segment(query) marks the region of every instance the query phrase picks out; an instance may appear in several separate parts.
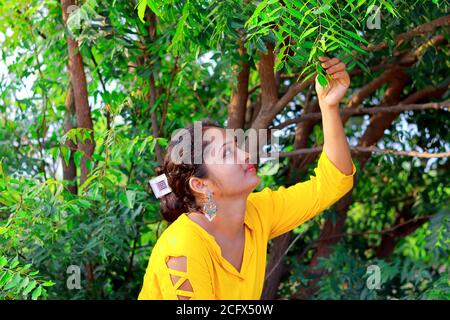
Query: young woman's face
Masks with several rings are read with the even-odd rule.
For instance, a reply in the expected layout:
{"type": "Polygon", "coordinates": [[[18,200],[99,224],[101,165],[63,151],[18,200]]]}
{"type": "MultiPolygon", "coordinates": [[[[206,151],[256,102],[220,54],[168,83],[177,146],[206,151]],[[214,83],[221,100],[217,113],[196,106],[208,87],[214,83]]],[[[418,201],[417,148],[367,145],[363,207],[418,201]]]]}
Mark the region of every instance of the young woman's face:
{"type": "Polygon", "coordinates": [[[204,139],[212,142],[204,149],[204,159],[212,184],[210,188],[214,193],[215,197],[226,197],[239,196],[251,193],[261,180],[257,174],[257,163],[251,163],[250,154],[242,149],[238,148],[237,140],[235,136],[230,134],[227,135],[225,129],[215,128],[208,128],[204,134],[204,139]]]}

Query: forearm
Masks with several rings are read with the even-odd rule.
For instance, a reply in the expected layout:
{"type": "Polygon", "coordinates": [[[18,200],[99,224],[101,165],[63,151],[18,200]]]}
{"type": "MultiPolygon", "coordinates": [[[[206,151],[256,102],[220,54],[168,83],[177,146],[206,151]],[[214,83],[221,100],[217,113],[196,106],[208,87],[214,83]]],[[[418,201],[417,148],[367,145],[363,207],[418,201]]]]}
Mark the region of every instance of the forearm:
{"type": "Polygon", "coordinates": [[[329,159],[333,162],[340,171],[346,175],[350,175],[352,172],[352,161],[348,142],[339,113],[339,106],[329,107],[322,107],[321,105],[322,121],[324,136],[324,150],[329,159]]]}

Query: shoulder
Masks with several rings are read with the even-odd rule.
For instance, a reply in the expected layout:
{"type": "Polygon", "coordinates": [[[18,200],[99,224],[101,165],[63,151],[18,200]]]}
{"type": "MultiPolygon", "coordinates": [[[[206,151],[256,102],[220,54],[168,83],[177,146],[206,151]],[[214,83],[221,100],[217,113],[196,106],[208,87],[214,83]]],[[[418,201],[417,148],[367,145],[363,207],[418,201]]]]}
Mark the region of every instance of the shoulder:
{"type": "Polygon", "coordinates": [[[273,190],[268,187],[266,187],[259,191],[250,193],[247,199],[247,203],[254,207],[255,207],[261,210],[262,209],[271,209],[273,198],[272,199],[272,194],[273,190]]]}
{"type": "Polygon", "coordinates": [[[260,218],[266,220],[272,216],[275,210],[279,205],[277,202],[280,200],[277,196],[286,189],[284,187],[280,187],[275,192],[271,187],[266,186],[260,191],[250,193],[247,199],[247,205],[251,211],[253,209],[256,213],[256,218],[260,218]]]}
{"type": "Polygon", "coordinates": [[[155,251],[160,255],[169,256],[167,255],[178,256],[188,256],[194,258],[199,258],[208,253],[207,247],[201,236],[191,227],[180,219],[178,219],[170,225],[163,232],[155,245],[155,251]]]}

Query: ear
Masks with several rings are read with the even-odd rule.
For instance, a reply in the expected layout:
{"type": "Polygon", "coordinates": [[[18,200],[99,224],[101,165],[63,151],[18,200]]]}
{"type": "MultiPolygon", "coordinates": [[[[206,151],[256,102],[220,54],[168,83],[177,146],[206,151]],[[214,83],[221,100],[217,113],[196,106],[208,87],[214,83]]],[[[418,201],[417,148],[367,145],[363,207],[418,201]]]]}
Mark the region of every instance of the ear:
{"type": "Polygon", "coordinates": [[[192,190],[197,193],[202,194],[206,194],[207,190],[207,186],[204,181],[204,179],[202,179],[195,177],[191,177],[189,180],[189,185],[192,190]]]}

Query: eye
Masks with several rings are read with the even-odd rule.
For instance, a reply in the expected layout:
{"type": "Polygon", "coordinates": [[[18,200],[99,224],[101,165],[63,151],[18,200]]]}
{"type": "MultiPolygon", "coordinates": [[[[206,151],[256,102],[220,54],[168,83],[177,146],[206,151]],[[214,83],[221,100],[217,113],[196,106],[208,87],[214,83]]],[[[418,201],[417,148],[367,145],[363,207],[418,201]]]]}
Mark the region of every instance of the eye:
{"type": "Polygon", "coordinates": [[[223,156],[224,158],[232,155],[233,153],[233,147],[229,146],[225,148],[223,152],[223,156]]]}

